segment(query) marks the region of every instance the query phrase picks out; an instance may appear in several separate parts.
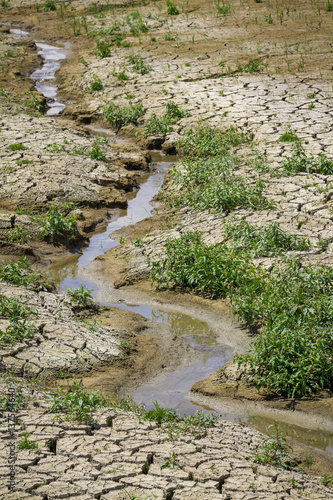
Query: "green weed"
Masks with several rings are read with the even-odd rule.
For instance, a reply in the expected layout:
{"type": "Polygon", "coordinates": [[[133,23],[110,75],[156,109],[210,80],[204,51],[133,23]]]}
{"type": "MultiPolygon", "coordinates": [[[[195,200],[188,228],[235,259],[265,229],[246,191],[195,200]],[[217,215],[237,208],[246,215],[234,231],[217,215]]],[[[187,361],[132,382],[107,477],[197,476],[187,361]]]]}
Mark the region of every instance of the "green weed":
{"type": "Polygon", "coordinates": [[[260,72],[262,69],[262,67],[259,62],[251,59],[250,60],[247,65],[241,66],[243,65],[239,64],[238,65],[237,71],[243,73],[253,73],[260,72]]]}
{"type": "Polygon", "coordinates": [[[279,137],[279,141],[284,142],[295,142],[299,143],[300,141],[297,135],[292,131],[290,126],[287,126],[287,128],[286,132],[279,137]]]}
{"type": "Polygon", "coordinates": [[[228,239],[228,248],[234,252],[244,252],[252,258],[278,256],[288,251],[304,251],[309,250],[309,245],[306,239],[292,234],[285,233],[276,222],[270,224],[266,227],[256,227],[251,225],[245,221],[225,224],[223,229],[224,233],[228,239]]]}
{"type": "Polygon", "coordinates": [[[177,456],[175,452],[171,452],[169,457],[163,459],[161,463],[161,468],[172,468],[170,469],[178,468],[180,465],[180,463],[177,456]]]}
{"type": "Polygon", "coordinates": [[[43,7],[43,11],[45,12],[54,11],[56,10],[56,6],[54,1],[52,0],[46,0],[46,1],[43,7]]]}
{"type": "Polygon", "coordinates": [[[9,324],[5,330],[0,330],[0,345],[7,344],[13,344],[23,340],[26,338],[32,338],[37,331],[37,328],[32,324],[26,321],[27,316],[32,314],[37,315],[36,310],[27,306],[17,299],[8,299],[4,296],[0,294],[0,315],[9,319],[9,324]]]}
{"type": "Polygon", "coordinates": [[[170,0],[166,0],[167,10],[167,14],[170,15],[179,15],[179,11],[176,5],[170,0]]]}
{"type": "Polygon", "coordinates": [[[79,306],[84,308],[86,307],[90,307],[92,299],[93,298],[91,292],[94,290],[89,290],[85,285],[81,284],[79,288],[73,289],[70,288],[65,292],[70,295],[73,303],[79,305],[79,306]]]}
{"type": "Polygon", "coordinates": [[[95,49],[94,54],[99,57],[102,58],[110,57],[111,53],[111,47],[110,42],[105,41],[101,40],[99,40],[95,43],[97,44],[97,48],[95,49]]]}
{"type": "Polygon", "coordinates": [[[7,230],[2,230],[1,229],[0,234],[5,236],[8,242],[12,242],[17,243],[23,245],[27,245],[28,243],[28,239],[30,239],[31,238],[25,230],[19,226],[15,225],[13,229],[7,230]]]}
{"type": "Polygon", "coordinates": [[[190,113],[186,110],[181,110],[173,101],[169,101],[166,105],[166,108],[164,112],[161,117],[157,117],[155,113],[149,118],[143,130],[144,135],[164,135],[171,132],[173,129],[172,125],[178,122],[181,118],[190,116],[190,113]]]}
{"type": "Polygon", "coordinates": [[[108,401],[98,391],[88,394],[83,388],[83,384],[72,379],[68,387],[58,387],[56,392],[50,396],[50,401],[49,412],[54,413],[60,413],[66,415],[64,416],[56,414],[56,418],[60,420],[74,420],[80,422],[92,422],[93,420],[91,413],[95,410],[103,406],[108,406],[108,401]]]}
{"type": "Polygon", "coordinates": [[[28,438],[30,434],[27,432],[22,432],[23,439],[19,440],[17,444],[17,448],[21,450],[28,449],[32,449],[38,452],[39,448],[38,443],[37,443],[34,441],[28,439],[28,438]]]}
{"type": "Polygon", "coordinates": [[[26,150],[29,148],[25,146],[24,145],[19,143],[14,143],[16,144],[12,144],[6,147],[6,149],[13,151],[19,151],[26,150]]]}
{"type": "Polygon", "coordinates": [[[29,262],[25,256],[21,256],[16,262],[5,263],[0,266],[0,280],[17,286],[25,286],[30,287],[36,290],[52,290],[52,286],[43,275],[41,272],[32,270],[29,262]]]}
{"type": "Polygon", "coordinates": [[[151,67],[143,61],[143,59],[138,55],[133,54],[127,57],[132,65],[132,70],[142,75],[149,73],[151,71],[151,67]]]}
{"type": "Polygon", "coordinates": [[[122,107],[119,105],[112,102],[104,107],[103,111],[103,115],[116,130],[118,132],[122,126],[132,123],[137,125],[138,119],[142,116],[144,111],[143,106],[141,102],[134,104],[129,100],[129,105],[122,107]]]}
{"type": "Polygon", "coordinates": [[[94,75],[92,80],[90,83],[89,87],[91,92],[99,91],[103,90],[104,87],[102,82],[100,78],[96,75],[94,75]]]}
{"type": "Polygon", "coordinates": [[[293,149],[292,156],[288,158],[283,162],[281,164],[282,169],[276,175],[295,175],[300,172],[315,173],[326,175],[333,175],[333,163],[324,156],[324,154],[319,154],[317,158],[313,157],[314,156],[308,157],[306,154],[304,148],[300,144],[296,144],[293,149]]]}

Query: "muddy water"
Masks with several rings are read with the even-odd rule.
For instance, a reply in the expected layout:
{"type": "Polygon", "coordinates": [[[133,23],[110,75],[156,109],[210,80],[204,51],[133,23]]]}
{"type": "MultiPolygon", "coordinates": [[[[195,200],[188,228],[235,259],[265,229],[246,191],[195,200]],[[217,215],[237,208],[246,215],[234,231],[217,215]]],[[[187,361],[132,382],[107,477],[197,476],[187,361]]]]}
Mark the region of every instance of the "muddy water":
{"type": "MultiPolygon", "coordinates": [[[[232,357],[233,349],[216,341],[215,331],[208,324],[176,310],[163,310],[162,306],[157,308],[146,305],[119,303],[103,303],[108,306],[122,308],[138,313],[158,324],[163,323],[169,327],[169,331],[177,335],[182,335],[197,352],[198,356],[195,364],[160,377],[149,384],[139,387],[132,395],[137,402],[144,403],[148,407],[152,407],[152,401],[156,400],[163,406],[174,408],[183,413],[192,414],[199,408],[205,412],[213,410],[202,402],[193,402],[186,396],[195,381],[205,378],[232,357]]],[[[83,284],[97,293],[98,286],[94,281],[80,280],[77,275],[80,268],[84,268],[98,256],[120,243],[111,237],[113,231],[137,222],[151,216],[153,208],[150,202],[158,191],[168,168],[176,159],[157,155],[154,159],[157,163],[156,173],[142,177],[139,191],[128,196],[128,208],[117,213],[107,226],[90,235],[90,244],[77,255],[59,264],[55,264],[50,271],[60,291],[83,284]]],[[[31,76],[36,82],[36,88],[50,100],[47,115],[56,115],[66,106],[57,100],[57,87],[50,84],[62,60],[66,57],[65,49],[38,42],[37,47],[45,62],[41,69],[34,72],[31,76]]],[[[296,425],[283,423],[291,436],[304,443],[333,453],[333,435],[329,432],[308,430],[296,425]]],[[[267,427],[273,420],[268,417],[248,416],[241,411],[237,414],[225,408],[218,408],[225,419],[245,422],[265,432],[267,427]]],[[[91,129],[97,135],[113,135],[108,131],[91,129]]],[[[25,36],[27,33],[20,30],[11,30],[16,36],[25,36]]]]}

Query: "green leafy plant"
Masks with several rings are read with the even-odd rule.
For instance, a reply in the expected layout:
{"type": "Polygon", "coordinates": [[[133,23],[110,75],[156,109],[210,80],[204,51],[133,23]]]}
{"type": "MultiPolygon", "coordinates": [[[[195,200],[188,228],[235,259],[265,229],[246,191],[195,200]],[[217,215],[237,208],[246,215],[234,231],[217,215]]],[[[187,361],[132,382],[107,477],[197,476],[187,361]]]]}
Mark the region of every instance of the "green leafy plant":
{"type": "Polygon", "coordinates": [[[300,172],[315,173],[326,175],[333,175],[333,162],[327,159],[324,154],[319,154],[317,158],[313,156],[308,157],[305,152],[304,148],[300,144],[296,144],[293,149],[292,156],[288,158],[281,163],[282,168],[278,173],[278,175],[295,175],[300,172]]]}
{"type": "Polygon", "coordinates": [[[27,432],[22,432],[23,439],[19,440],[17,444],[17,448],[21,450],[28,449],[32,449],[36,451],[37,452],[39,451],[39,447],[37,442],[27,439],[31,435],[27,432]]]}
{"type": "Polygon", "coordinates": [[[325,474],[321,477],[321,481],[324,486],[331,488],[333,487],[333,474],[332,476],[328,476],[325,474]]]}
{"type": "Polygon", "coordinates": [[[253,73],[260,72],[262,69],[262,67],[259,62],[252,59],[251,58],[247,65],[241,66],[243,65],[239,64],[238,65],[237,71],[243,73],[253,73]]]}
{"type": "Polygon", "coordinates": [[[56,206],[52,206],[48,211],[45,217],[44,222],[41,227],[42,231],[40,237],[42,239],[49,237],[53,239],[58,236],[71,235],[77,235],[77,222],[74,215],[72,215],[66,218],[62,213],[56,206]]]}
{"type": "Polygon", "coordinates": [[[93,299],[91,292],[94,290],[89,290],[85,285],[81,284],[78,288],[74,289],[70,288],[66,291],[71,297],[72,302],[82,307],[86,307],[91,305],[92,297],[93,299]]]}
{"type": "Polygon", "coordinates": [[[257,451],[254,457],[254,459],[257,463],[268,464],[275,466],[285,467],[286,469],[288,460],[288,451],[292,451],[292,448],[288,445],[286,441],[287,431],[279,426],[278,422],[273,423],[275,424],[269,426],[268,429],[273,429],[274,433],[266,439],[257,447],[257,451]]]}
{"type": "Polygon", "coordinates": [[[56,10],[56,6],[54,1],[52,0],[46,0],[46,1],[43,7],[43,11],[45,12],[54,11],[56,10]]]}
{"type": "Polygon", "coordinates": [[[5,330],[0,330],[0,345],[7,344],[13,344],[28,338],[32,338],[37,331],[37,328],[32,324],[26,321],[26,318],[30,315],[37,315],[36,309],[27,306],[17,299],[8,299],[4,296],[0,294],[0,315],[9,319],[9,324],[5,330]]]}
{"type": "Polygon", "coordinates": [[[332,12],[333,10],[333,4],[329,1],[331,0],[327,0],[326,4],[325,4],[324,8],[326,12],[332,12]]]}
{"type": "Polygon", "coordinates": [[[16,262],[5,263],[0,266],[0,280],[17,286],[25,286],[30,287],[36,290],[52,290],[52,286],[43,275],[40,271],[33,271],[28,260],[25,256],[21,256],[16,262]]]}
{"type": "Polygon", "coordinates": [[[96,137],[93,142],[92,148],[86,153],[89,158],[100,161],[106,161],[106,154],[105,147],[108,143],[108,138],[96,137]]]}
{"type": "Polygon", "coordinates": [[[179,15],[179,11],[176,5],[170,0],[166,0],[167,10],[167,14],[170,15],[179,15]]]}
{"type": "Polygon", "coordinates": [[[102,40],[97,40],[96,45],[97,43],[97,48],[95,49],[94,54],[99,57],[102,58],[110,57],[111,53],[111,47],[110,42],[102,40]]]}
{"type": "Polygon", "coordinates": [[[96,391],[89,394],[83,388],[82,382],[71,379],[68,387],[58,387],[55,393],[50,396],[50,401],[49,412],[54,413],[58,413],[55,418],[62,420],[74,420],[80,422],[92,422],[93,420],[91,413],[95,410],[103,406],[108,406],[108,400],[102,396],[100,392],[96,391]]]}
{"type": "Polygon", "coordinates": [[[143,417],[146,420],[155,421],[160,427],[162,423],[175,421],[179,418],[175,410],[168,409],[160,407],[157,401],[154,401],[154,409],[146,412],[143,417]]]}
{"type": "Polygon", "coordinates": [[[221,0],[215,0],[215,1],[217,16],[220,15],[225,16],[229,14],[231,9],[231,6],[229,2],[224,2],[226,1],[222,0],[222,4],[221,5],[221,0]]]}
{"type": "Polygon", "coordinates": [[[128,55],[128,59],[132,65],[132,70],[142,75],[149,73],[151,71],[151,67],[143,61],[142,57],[138,55],[133,54],[129,56],[128,55]]]}
{"type": "Polygon", "coordinates": [[[178,122],[181,118],[190,116],[190,114],[187,110],[183,110],[178,107],[173,101],[169,101],[166,105],[165,110],[161,117],[157,117],[155,113],[149,118],[143,130],[144,135],[164,135],[171,132],[173,129],[172,125],[178,122]]]}
{"type": "Polygon", "coordinates": [[[24,145],[19,143],[14,143],[16,144],[12,144],[6,147],[6,149],[13,151],[19,151],[26,150],[29,148],[25,146],[24,145]]]}
{"type": "Polygon", "coordinates": [[[225,224],[223,230],[225,235],[228,240],[228,248],[235,252],[245,252],[252,258],[275,256],[281,255],[287,251],[304,251],[309,250],[309,245],[306,239],[292,234],[285,233],[276,222],[270,224],[264,227],[256,227],[244,221],[237,223],[229,223],[225,224]]]}
{"type": "Polygon", "coordinates": [[[25,229],[24,229],[19,226],[15,225],[13,229],[7,230],[2,230],[1,229],[0,234],[5,236],[7,240],[7,241],[17,243],[23,245],[27,245],[28,243],[28,239],[32,238],[28,234],[25,229]]]}
{"type": "Polygon", "coordinates": [[[167,34],[163,36],[164,40],[168,41],[172,41],[176,40],[175,34],[174,36],[171,32],[165,33],[167,34]]]}
{"type": "Polygon", "coordinates": [[[163,459],[161,463],[161,468],[172,468],[170,469],[178,468],[180,465],[180,463],[177,456],[175,452],[171,452],[169,457],[163,459]]]}
{"type": "Polygon", "coordinates": [[[132,123],[137,124],[139,119],[144,113],[143,106],[141,102],[134,104],[129,100],[129,105],[123,107],[113,102],[105,106],[103,110],[103,115],[116,130],[117,133],[122,126],[132,123]]]}
{"type": "Polygon", "coordinates": [[[89,87],[91,92],[99,91],[103,90],[104,87],[102,82],[100,78],[96,75],[94,75],[92,80],[90,83],[89,87]]]}
{"type": "Polygon", "coordinates": [[[284,142],[295,142],[299,143],[300,141],[297,135],[292,131],[290,126],[287,126],[287,128],[286,132],[279,137],[279,141],[284,142]]]}

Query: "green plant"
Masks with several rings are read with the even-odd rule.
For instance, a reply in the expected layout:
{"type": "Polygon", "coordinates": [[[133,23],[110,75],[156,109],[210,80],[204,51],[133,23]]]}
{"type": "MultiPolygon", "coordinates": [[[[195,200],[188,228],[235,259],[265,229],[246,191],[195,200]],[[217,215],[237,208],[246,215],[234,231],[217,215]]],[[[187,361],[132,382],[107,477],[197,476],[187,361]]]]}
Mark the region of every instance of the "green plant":
{"type": "Polygon", "coordinates": [[[52,206],[48,211],[45,217],[44,222],[41,227],[42,231],[40,237],[41,239],[45,239],[46,237],[50,237],[53,239],[57,236],[69,235],[70,234],[74,235],[77,234],[77,223],[73,214],[67,218],[61,212],[56,206],[52,206]]]}
{"type": "Polygon", "coordinates": [[[146,420],[152,421],[156,421],[159,427],[162,423],[167,422],[172,422],[178,419],[179,418],[175,410],[168,409],[160,407],[157,401],[154,401],[154,410],[150,410],[146,412],[145,413],[143,417],[146,420]]]}
{"type": "Polygon", "coordinates": [[[24,145],[19,143],[14,143],[16,144],[12,144],[6,147],[6,149],[13,151],[17,151],[26,150],[29,148],[25,146],[24,145]]]}
{"type": "Polygon", "coordinates": [[[54,11],[56,10],[56,6],[54,1],[52,0],[46,0],[46,1],[43,7],[43,11],[45,12],[54,11]]]}
{"type": "Polygon", "coordinates": [[[261,67],[259,61],[256,61],[252,59],[251,58],[247,65],[241,66],[243,65],[239,64],[238,65],[237,71],[243,73],[251,73],[260,72],[262,69],[262,65],[261,67]]]}
{"type": "Polygon", "coordinates": [[[132,65],[132,70],[142,75],[149,73],[151,71],[151,67],[148,64],[144,63],[143,59],[138,55],[133,54],[127,57],[132,65]]]}
{"type": "Polygon", "coordinates": [[[99,57],[102,58],[110,57],[111,53],[110,42],[105,41],[101,40],[99,40],[95,43],[97,44],[97,48],[95,49],[94,54],[99,57]]]}
{"type": "Polygon", "coordinates": [[[294,175],[300,172],[315,173],[326,175],[333,175],[333,162],[329,161],[323,154],[319,154],[317,158],[313,157],[314,156],[309,157],[307,156],[303,147],[298,143],[294,147],[292,152],[292,156],[288,158],[283,162],[281,164],[282,169],[279,173],[282,175],[294,175]]]}
{"type": "Polygon", "coordinates": [[[8,299],[2,295],[0,295],[0,315],[9,319],[9,324],[5,330],[0,330],[0,345],[7,344],[13,344],[28,338],[32,338],[37,331],[37,328],[32,324],[27,322],[25,318],[29,315],[33,314],[37,315],[37,312],[33,308],[25,306],[17,299],[8,299]]]}
{"type": "Polygon", "coordinates": [[[176,5],[170,0],[166,0],[167,10],[167,14],[170,15],[179,15],[179,11],[176,5]]]}
{"type": "Polygon", "coordinates": [[[332,12],[333,10],[333,4],[329,1],[331,0],[327,0],[326,4],[325,4],[324,8],[326,12],[332,12]]]}
{"type": "Polygon", "coordinates": [[[292,234],[285,233],[276,222],[272,223],[265,227],[256,227],[251,225],[245,221],[241,221],[238,223],[229,223],[225,224],[223,230],[225,235],[228,240],[227,244],[229,249],[236,253],[243,252],[247,254],[252,258],[277,256],[287,251],[304,251],[309,250],[309,245],[306,239],[292,234]]]}
{"type": "Polygon", "coordinates": [[[325,486],[330,488],[333,487],[333,474],[332,476],[328,476],[325,474],[324,474],[321,479],[322,484],[325,486]]]}
{"type": "Polygon", "coordinates": [[[71,297],[72,302],[79,305],[79,306],[84,307],[90,306],[92,299],[93,298],[91,292],[94,290],[89,290],[85,285],[81,284],[78,288],[74,289],[70,288],[66,291],[71,297]]]}
{"type": "Polygon", "coordinates": [[[172,452],[168,458],[163,458],[162,462],[161,463],[161,468],[172,468],[170,469],[178,468],[180,465],[180,463],[177,456],[175,452],[172,452]]]}
{"type": "Polygon", "coordinates": [[[265,15],[265,21],[269,24],[273,24],[273,19],[271,14],[267,15],[265,15]]]}
{"type": "Polygon", "coordinates": [[[292,131],[290,126],[287,126],[286,132],[279,137],[279,141],[284,142],[295,142],[299,143],[300,141],[297,135],[292,131]]]}
{"type": "Polygon", "coordinates": [[[134,246],[137,247],[141,247],[142,245],[142,240],[140,238],[136,238],[134,242],[134,246]]]}
{"type": "Polygon", "coordinates": [[[178,122],[181,118],[190,116],[190,113],[186,110],[181,110],[173,101],[169,101],[166,105],[165,110],[161,117],[157,117],[155,113],[149,118],[143,130],[144,135],[164,135],[171,132],[173,130],[172,125],[178,122]]]}
{"type": "Polygon", "coordinates": [[[138,120],[144,113],[143,106],[141,102],[134,104],[129,100],[129,105],[122,107],[119,105],[112,102],[104,107],[103,111],[103,115],[116,130],[117,133],[122,126],[132,123],[137,124],[138,120]]]}
{"type": "Polygon", "coordinates": [[[217,15],[220,15],[225,16],[229,14],[231,9],[231,7],[230,3],[226,2],[223,0],[222,1],[222,5],[219,4],[221,4],[221,0],[215,0],[216,8],[217,15]]]}
{"type": "Polygon", "coordinates": [[[0,266],[0,280],[17,286],[27,286],[32,288],[36,290],[49,290],[53,289],[51,285],[42,274],[41,272],[37,271],[32,271],[28,260],[25,256],[21,256],[16,262],[5,263],[0,266]]]}
{"type": "Polygon", "coordinates": [[[168,32],[164,37],[163,36],[164,40],[168,41],[172,41],[176,40],[176,37],[170,32],[168,32]]]}
{"type": "Polygon", "coordinates": [[[314,462],[314,460],[312,456],[306,454],[305,458],[306,464],[306,468],[310,470],[314,462]]]}
{"type": "Polygon", "coordinates": [[[103,84],[100,78],[96,75],[94,75],[89,87],[91,92],[100,91],[104,89],[103,84]]]}
{"type": "Polygon", "coordinates": [[[50,396],[50,401],[49,412],[54,413],[60,413],[66,415],[64,416],[57,414],[55,418],[62,420],[74,420],[80,422],[92,422],[93,420],[91,413],[98,408],[108,405],[108,400],[102,396],[100,392],[96,391],[89,394],[84,390],[82,382],[71,379],[67,388],[58,386],[56,392],[50,396]]]}
{"type": "Polygon", "coordinates": [[[22,450],[25,449],[32,449],[38,452],[39,448],[38,443],[37,443],[34,441],[28,439],[28,438],[30,434],[27,432],[22,432],[23,439],[19,440],[17,444],[17,448],[22,450]]]}
{"type": "Polygon", "coordinates": [[[92,148],[88,151],[87,156],[92,159],[105,162],[107,158],[106,159],[106,154],[105,147],[108,143],[108,141],[107,137],[96,137],[93,142],[92,148]]]}
{"type": "Polygon", "coordinates": [[[287,433],[285,429],[281,428],[277,422],[273,423],[275,424],[269,426],[268,430],[274,428],[274,434],[266,439],[257,447],[257,451],[254,457],[254,460],[259,463],[265,464],[269,464],[275,466],[280,466],[286,468],[288,459],[288,451],[292,451],[292,448],[288,445],[286,441],[286,437],[287,433]]]}

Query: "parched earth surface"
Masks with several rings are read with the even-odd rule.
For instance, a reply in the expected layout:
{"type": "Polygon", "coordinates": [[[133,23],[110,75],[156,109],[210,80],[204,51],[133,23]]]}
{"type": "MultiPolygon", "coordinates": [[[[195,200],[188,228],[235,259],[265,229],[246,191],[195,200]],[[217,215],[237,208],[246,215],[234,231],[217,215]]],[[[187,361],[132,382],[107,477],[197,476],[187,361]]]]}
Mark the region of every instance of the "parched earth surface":
{"type": "MultiPolygon", "coordinates": [[[[138,178],[151,169],[149,150],[160,146],[166,154],[174,151],[173,142],[202,119],[222,130],[234,125],[253,137],[252,144],[235,150],[240,159],[239,172],[254,180],[258,176],[254,162],[265,161],[273,171],[291,153],[292,145],[278,140],[288,127],[297,135],[308,155],[322,154],[333,160],[332,61],[332,10],[324,3],[244,2],[183,2],[179,15],[168,15],[166,5],[160,1],[137,3],[116,0],[107,4],[74,1],[56,5],[56,11],[48,11],[33,1],[10,0],[1,4],[0,63],[0,259],[26,255],[33,264],[48,265],[51,259],[79,248],[86,240],[87,233],[125,206],[127,193],[138,187],[138,178]],[[60,46],[70,41],[67,57],[58,72],[59,99],[67,105],[60,119],[42,115],[37,109],[47,109],[46,99],[36,91],[28,75],[43,64],[34,42],[43,41],[60,46]],[[41,218],[52,205],[77,218],[78,234],[75,238],[40,241],[41,218]],[[123,141],[113,142],[114,133],[102,116],[102,108],[111,101],[125,106],[130,101],[143,104],[144,113],[137,127],[124,127],[118,135],[123,141]],[[160,117],[170,99],[191,114],[175,125],[172,133],[160,138],[143,136],[140,130],[154,112],[160,117]],[[88,157],[95,141],[85,126],[90,125],[109,134],[105,162],[88,157]],[[146,75],[135,72],[128,56],[139,54],[151,70],[146,75]],[[7,240],[16,226],[25,230],[30,238],[26,244],[7,240]],[[107,58],[96,54],[97,40],[110,43],[111,50],[107,58]],[[20,38],[9,33],[10,27],[25,29],[29,35],[20,38]],[[100,80],[104,89],[91,92],[91,82],[100,80]],[[247,70],[250,60],[256,61],[259,72],[247,70]],[[146,27],[141,32],[137,25],[140,15],[146,27]],[[116,34],[123,33],[121,41],[115,45],[116,34]]],[[[7,487],[9,434],[6,420],[1,427],[1,498],[78,498],[123,499],[127,498],[206,499],[333,498],[332,492],[317,477],[253,463],[256,445],[265,438],[255,430],[224,421],[201,437],[183,433],[173,442],[165,428],[141,421],[134,415],[108,409],[95,414],[98,424],[92,426],[56,421],[48,411],[44,392],[25,388],[28,406],[17,412],[16,433],[29,432],[29,438],[39,443],[39,454],[32,450],[17,450],[17,491],[10,493],[7,487]],[[170,458],[177,456],[176,464],[170,467],[170,458]]],[[[258,226],[277,221],[282,229],[306,238],[312,246],[303,259],[331,266],[333,262],[333,176],[310,174],[276,178],[260,173],[265,183],[264,194],[276,204],[271,211],[237,210],[231,214],[193,213],[185,209],[175,214],[164,209],[163,214],[117,233],[128,242],[98,259],[98,267],[104,279],[123,285],[149,277],[148,258],[156,258],[167,238],[180,236],[186,230],[200,231],[206,243],[222,243],[224,222],[240,218],[258,226]],[[127,241],[140,237],[140,247],[127,241]]],[[[63,369],[76,375],[120,362],[129,334],[129,321],[111,317],[108,323],[93,329],[77,321],[66,296],[36,292],[1,284],[1,293],[6,297],[17,297],[38,310],[38,317],[31,319],[39,331],[31,340],[1,349],[2,369],[24,377],[53,377],[63,369]]],[[[137,334],[142,325],[135,334],[131,360],[119,380],[144,376],[144,360],[154,366],[153,353],[158,356],[157,342],[137,334]],[[148,341],[153,343],[140,365],[135,359],[136,351],[142,355],[148,341]]],[[[269,258],[257,262],[270,266],[269,258]]],[[[132,316],[131,321],[136,326],[140,321],[132,316]]],[[[169,349],[164,344],[160,358],[169,349]]],[[[6,320],[1,319],[1,327],[6,328],[6,320]]]]}

